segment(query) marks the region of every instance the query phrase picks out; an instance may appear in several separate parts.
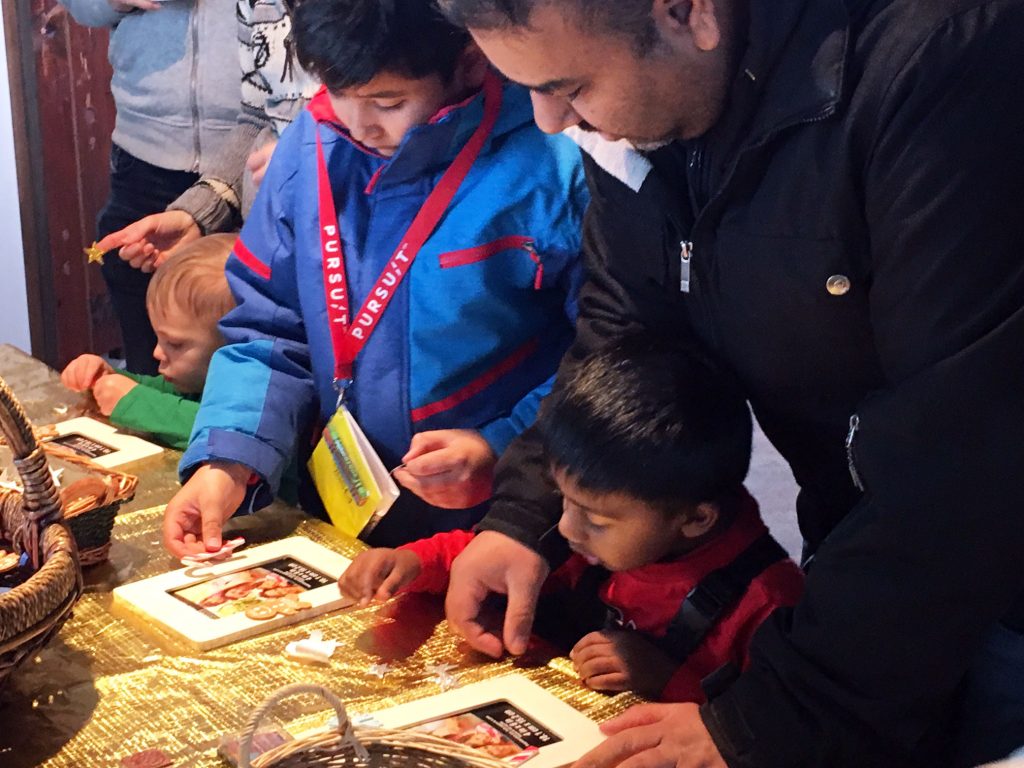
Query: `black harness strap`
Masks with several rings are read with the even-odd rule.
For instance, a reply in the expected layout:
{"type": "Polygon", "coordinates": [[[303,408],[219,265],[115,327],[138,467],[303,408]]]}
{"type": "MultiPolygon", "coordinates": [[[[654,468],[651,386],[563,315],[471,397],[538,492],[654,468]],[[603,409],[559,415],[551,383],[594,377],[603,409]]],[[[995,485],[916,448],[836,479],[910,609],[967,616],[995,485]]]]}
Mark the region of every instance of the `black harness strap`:
{"type": "Polygon", "coordinates": [[[654,641],[660,648],[681,663],[701,644],[708,633],[721,618],[740,601],[754,579],[770,566],[786,558],[788,553],[769,534],[765,534],[754,542],[729,564],[708,574],[687,595],[668,627],[665,635],[654,641]]]}

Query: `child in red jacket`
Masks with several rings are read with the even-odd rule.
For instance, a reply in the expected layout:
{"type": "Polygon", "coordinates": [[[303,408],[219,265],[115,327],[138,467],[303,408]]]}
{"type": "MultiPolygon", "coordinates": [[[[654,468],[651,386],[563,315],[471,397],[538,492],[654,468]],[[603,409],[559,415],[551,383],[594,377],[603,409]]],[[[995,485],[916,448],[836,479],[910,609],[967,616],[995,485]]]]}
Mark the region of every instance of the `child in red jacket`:
{"type": "MultiPolygon", "coordinates": [[[[637,335],[591,356],[545,402],[537,422],[564,502],[557,531],[574,554],[546,581],[537,631],[574,645],[569,655],[584,684],[596,690],[631,690],[660,700],[704,702],[748,664],[747,650],[754,631],[777,607],[795,605],[802,588],[802,574],[768,532],[742,483],[749,466],[752,424],[746,402],[697,353],[681,354],[667,342],[637,335]]],[[[364,603],[387,599],[399,591],[445,591],[451,563],[472,537],[472,532],[452,531],[394,549],[374,549],[360,555],[338,581],[342,592],[364,603]]]]}

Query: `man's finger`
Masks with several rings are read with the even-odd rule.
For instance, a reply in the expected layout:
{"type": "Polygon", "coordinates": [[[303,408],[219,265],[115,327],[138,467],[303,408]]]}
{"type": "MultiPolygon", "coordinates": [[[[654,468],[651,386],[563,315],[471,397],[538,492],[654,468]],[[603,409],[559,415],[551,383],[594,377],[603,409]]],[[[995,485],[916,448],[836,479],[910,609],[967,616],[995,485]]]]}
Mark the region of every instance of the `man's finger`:
{"type": "Polygon", "coordinates": [[[451,582],[446,598],[445,607],[448,624],[454,633],[462,638],[475,649],[494,658],[500,658],[504,650],[501,639],[492,633],[486,631],[479,621],[479,614],[481,607],[489,592],[488,588],[478,581],[465,579],[451,582]]]}
{"type": "Polygon", "coordinates": [[[97,241],[96,246],[99,250],[105,253],[123,246],[131,240],[130,233],[131,225],[121,230],[109,234],[97,241]]]}
{"type": "Polygon", "coordinates": [[[666,714],[665,710],[668,705],[658,704],[642,704],[630,708],[621,714],[601,724],[601,730],[608,735],[616,734],[626,729],[649,725],[662,719],[666,714]]]}
{"type": "Polygon", "coordinates": [[[542,577],[521,579],[513,571],[508,584],[508,599],[503,630],[504,646],[514,655],[520,655],[527,650],[538,598],[543,581],[542,577]]]}
{"type": "Polygon", "coordinates": [[[582,757],[574,764],[573,768],[610,768],[618,765],[629,758],[642,752],[656,747],[661,742],[661,736],[657,729],[649,726],[630,729],[612,736],[582,757]]]}

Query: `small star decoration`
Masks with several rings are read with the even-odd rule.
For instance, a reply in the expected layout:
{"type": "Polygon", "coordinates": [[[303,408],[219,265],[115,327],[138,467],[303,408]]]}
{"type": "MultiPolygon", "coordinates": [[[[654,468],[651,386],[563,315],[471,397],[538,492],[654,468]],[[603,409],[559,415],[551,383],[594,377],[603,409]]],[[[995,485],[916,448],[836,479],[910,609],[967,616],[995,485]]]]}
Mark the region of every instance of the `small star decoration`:
{"type": "Polygon", "coordinates": [[[95,242],[87,248],[83,249],[89,264],[96,263],[102,265],[104,262],[104,253],[97,247],[97,243],[95,242]]]}

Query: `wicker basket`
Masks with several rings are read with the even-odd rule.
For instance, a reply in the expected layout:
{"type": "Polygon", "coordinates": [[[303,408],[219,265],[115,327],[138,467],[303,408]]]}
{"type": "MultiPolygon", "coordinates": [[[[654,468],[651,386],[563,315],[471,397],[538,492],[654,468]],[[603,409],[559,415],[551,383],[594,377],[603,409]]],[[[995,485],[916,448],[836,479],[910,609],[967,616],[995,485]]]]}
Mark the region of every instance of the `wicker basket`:
{"type": "Polygon", "coordinates": [[[325,688],[316,685],[294,684],[278,690],[253,712],[245,728],[239,747],[239,768],[508,768],[508,763],[460,744],[417,731],[374,728],[353,729],[343,705],[337,696],[325,688]],[[303,693],[318,695],[327,700],[337,712],[338,730],[319,733],[279,745],[250,762],[249,758],[252,740],[263,718],[284,698],[303,693]]]}
{"type": "MultiPolygon", "coordinates": [[[[59,467],[69,468],[79,476],[77,481],[66,483],[60,490],[64,511],[64,518],[76,541],[81,566],[86,567],[105,562],[108,558],[115,516],[122,504],[132,499],[138,484],[138,477],[103,467],[65,446],[49,440],[58,435],[51,426],[35,429],[35,434],[51,462],[59,467]]],[[[6,494],[21,495],[19,490],[0,487],[0,504],[6,494]]]]}
{"type": "Polygon", "coordinates": [[[83,583],[74,539],[64,523],[61,501],[50,474],[46,458],[19,403],[5,383],[0,378],[0,428],[11,448],[24,492],[0,496],[0,538],[11,544],[14,551],[28,554],[32,574],[23,582],[0,596],[0,686],[17,665],[40,649],[59,629],[70,615],[72,607],[82,593],[83,583]]]}

